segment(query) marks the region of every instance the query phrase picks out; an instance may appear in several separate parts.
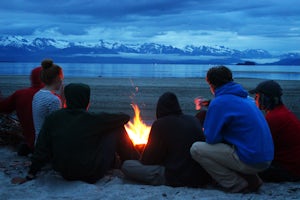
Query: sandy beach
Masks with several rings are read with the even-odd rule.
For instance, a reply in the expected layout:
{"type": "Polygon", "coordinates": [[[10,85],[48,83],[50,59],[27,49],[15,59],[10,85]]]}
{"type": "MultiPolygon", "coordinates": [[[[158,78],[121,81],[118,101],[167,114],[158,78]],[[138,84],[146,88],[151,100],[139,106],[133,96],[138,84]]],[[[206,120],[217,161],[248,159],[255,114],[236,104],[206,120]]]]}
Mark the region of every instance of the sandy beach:
{"type": "MultiPolygon", "coordinates": [[[[183,111],[184,113],[194,115],[196,112],[193,101],[195,97],[200,96],[208,98],[212,98],[208,85],[204,78],[104,78],[100,77],[92,78],[73,78],[65,77],[64,84],[67,84],[73,82],[79,82],[88,84],[91,88],[91,100],[90,111],[120,112],[124,112],[133,116],[133,110],[130,105],[133,102],[139,105],[142,118],[147,122],[152,122],[155,118],[155,111],[157,101],[160,95],[167,91],[173,92],[177,95],[183,111]]],[[[283,100],[286,105],[290,109],[300,118],[300,81],[287,81],[278,81],[283,89],[283,100]]],[[[29,78],[26,76],[0,76],[0,90],[3,96],[7,96],[13,93],[17,89],[23,88],[29,86],[29,78]]],[[[254,88],[262,79],[235,79],[235,81],[243,85],[246,90],[254,88]]]]}
{"type": "MultiPolygon", "coordinates": [[[[25,176],[27,172],[29,158],[17,156],[15,150],[7,147],[0,146],[0,199],[211,199],[222,199],[226,200],[239,199],[296,199],[300,198],[300,183],[265,183],[261,188],[258,193],[246,194],[229,194],[218,190],[212,189],[188,188],[184,187],[174,188],[166,186],[151,186],[133,183],[123,178],[120,172],[113,173],[106,176],[95,184],[88,184],[78,181],[69,182],[62,179],[59,175],[49,168],[44,169],[39,175],[37,179],[21,185],[14,185],[10,183],[12,177],[19,176],[25,176]]],[[[141,110],[141,115],[145,122],[151,123],[155,118],[155,111],[156,103],[160,95],[166,91],[170,91],[176,93],[178,97],[184,113],[195,115],[196,112],[193,101],[196,96],[202,96],[208,98],[212,97],[207,84],[204,79],[196,78],[136,78],[132,79],[128,78],[71,78],[65,77],[65,84],[73,82],[82,82],[90,85],[92,94],[90,111],[123,112],[130,114],[133,118],[133,111],[130,105],[132,102],[137,103],[141,110]]],[[[281,85],[284,91],[283,101],[300,119],[300,81],[278,81],[281,85]]],[[[0,90],[3,96],[7,96],[13,93],[13,91],[29,86],[29,77],[25,76],[0,76],[0,90]]],[[[254,79],[236,79],[235,81],[242,84],[246,90],[252,89],[262,80],[254,79]]]]}

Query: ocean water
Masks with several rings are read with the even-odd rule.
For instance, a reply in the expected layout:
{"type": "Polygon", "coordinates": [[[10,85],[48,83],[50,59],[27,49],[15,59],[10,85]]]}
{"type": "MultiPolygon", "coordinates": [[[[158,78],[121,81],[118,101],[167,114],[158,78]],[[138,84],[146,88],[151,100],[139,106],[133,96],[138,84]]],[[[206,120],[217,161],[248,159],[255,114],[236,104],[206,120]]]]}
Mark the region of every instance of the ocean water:
{"type": "MultiPolygon", "coordinates": [[[[214,65],[192,64],[110,64],[88,63],[57,63],[63,68],[65,77],[124,77],[128,78],[141,77],[177,77],[182,78],[205,77],[207,70],[214,65]]],[[[300,66],[269,65],[225,65],[231,69],[235,78],[257,78],[279,80],[300,80],[300,66]]],[[[2,62],[0,65],[0,75],[29,75],[32,68],[39,66],[39,63],[18,63],[2,62]]]]}

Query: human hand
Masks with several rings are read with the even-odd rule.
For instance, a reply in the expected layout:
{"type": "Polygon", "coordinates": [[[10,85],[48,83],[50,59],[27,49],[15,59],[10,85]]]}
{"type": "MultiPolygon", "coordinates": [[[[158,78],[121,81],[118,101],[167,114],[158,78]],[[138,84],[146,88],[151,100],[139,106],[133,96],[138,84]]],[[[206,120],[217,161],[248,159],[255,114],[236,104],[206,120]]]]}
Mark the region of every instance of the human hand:
{"type": "Polygon", "coordinates": [[[196,110],[199,110],[203,107],[207,107],[209,104],[210,102],[211,101],[201,96],[199,96],[194,99],[195,107],[196,110]]]}

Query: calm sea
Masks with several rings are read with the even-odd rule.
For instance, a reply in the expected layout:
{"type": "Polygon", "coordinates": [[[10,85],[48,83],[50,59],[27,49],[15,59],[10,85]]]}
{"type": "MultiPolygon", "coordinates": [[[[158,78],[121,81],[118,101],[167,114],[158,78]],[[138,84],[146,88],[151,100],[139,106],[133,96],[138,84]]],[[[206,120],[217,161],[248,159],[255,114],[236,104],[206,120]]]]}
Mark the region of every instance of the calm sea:
{"type": "MultiPolygon", "coordinates": [[[[129,78],[138,77],[178,77],[182,78],[199,77],[205,77],[207,70],[214,65],[202,65],[180,64],[108,64],[86,63],[58,63],[63,69],[66,77],[131,77],[129,78]]],[[[258,65],[251,66],[241,65],[227,65],[233,72],[234,77],[239,78],[256,78],[280,80],[300,80],[300,66],[258,65]]],[[[0,75],[29,75],[32,68],[36,67],[40,63],[10,63],[2,62],[0,65],[0,75]]]]}

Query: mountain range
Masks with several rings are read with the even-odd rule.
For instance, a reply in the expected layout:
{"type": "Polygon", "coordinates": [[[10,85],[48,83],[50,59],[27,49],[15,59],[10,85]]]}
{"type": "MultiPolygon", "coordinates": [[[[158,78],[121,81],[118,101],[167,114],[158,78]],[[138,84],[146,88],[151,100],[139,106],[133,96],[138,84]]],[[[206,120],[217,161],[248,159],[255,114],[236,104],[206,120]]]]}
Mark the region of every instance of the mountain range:
{"type": "Polygon", "coordinates": [[[57,40],[49,38],[37,38],[30,40],[20,36],[4,36],[0,38],[0,62],[31,62],[47,58],[51,58],[58,62],[87,62],[110,63],[171,63],[194,64],[226,64],[247,63],[247,61],[256,62],[256,60],[278,60],[271,63],[259,63],[257,64],[300,65],[300,54],[296,53],[288,53],[278,56],[271,55],[268,51],[261,49],[249,49],[242,51],[221,46],[201,46],[187,45],[181,49],[173,46],[153,43],[133,44],[127,44],[116,42],[108,42],[100,39],[97,43],[79,42],[72,42],[65,40],[57,40]]]}

